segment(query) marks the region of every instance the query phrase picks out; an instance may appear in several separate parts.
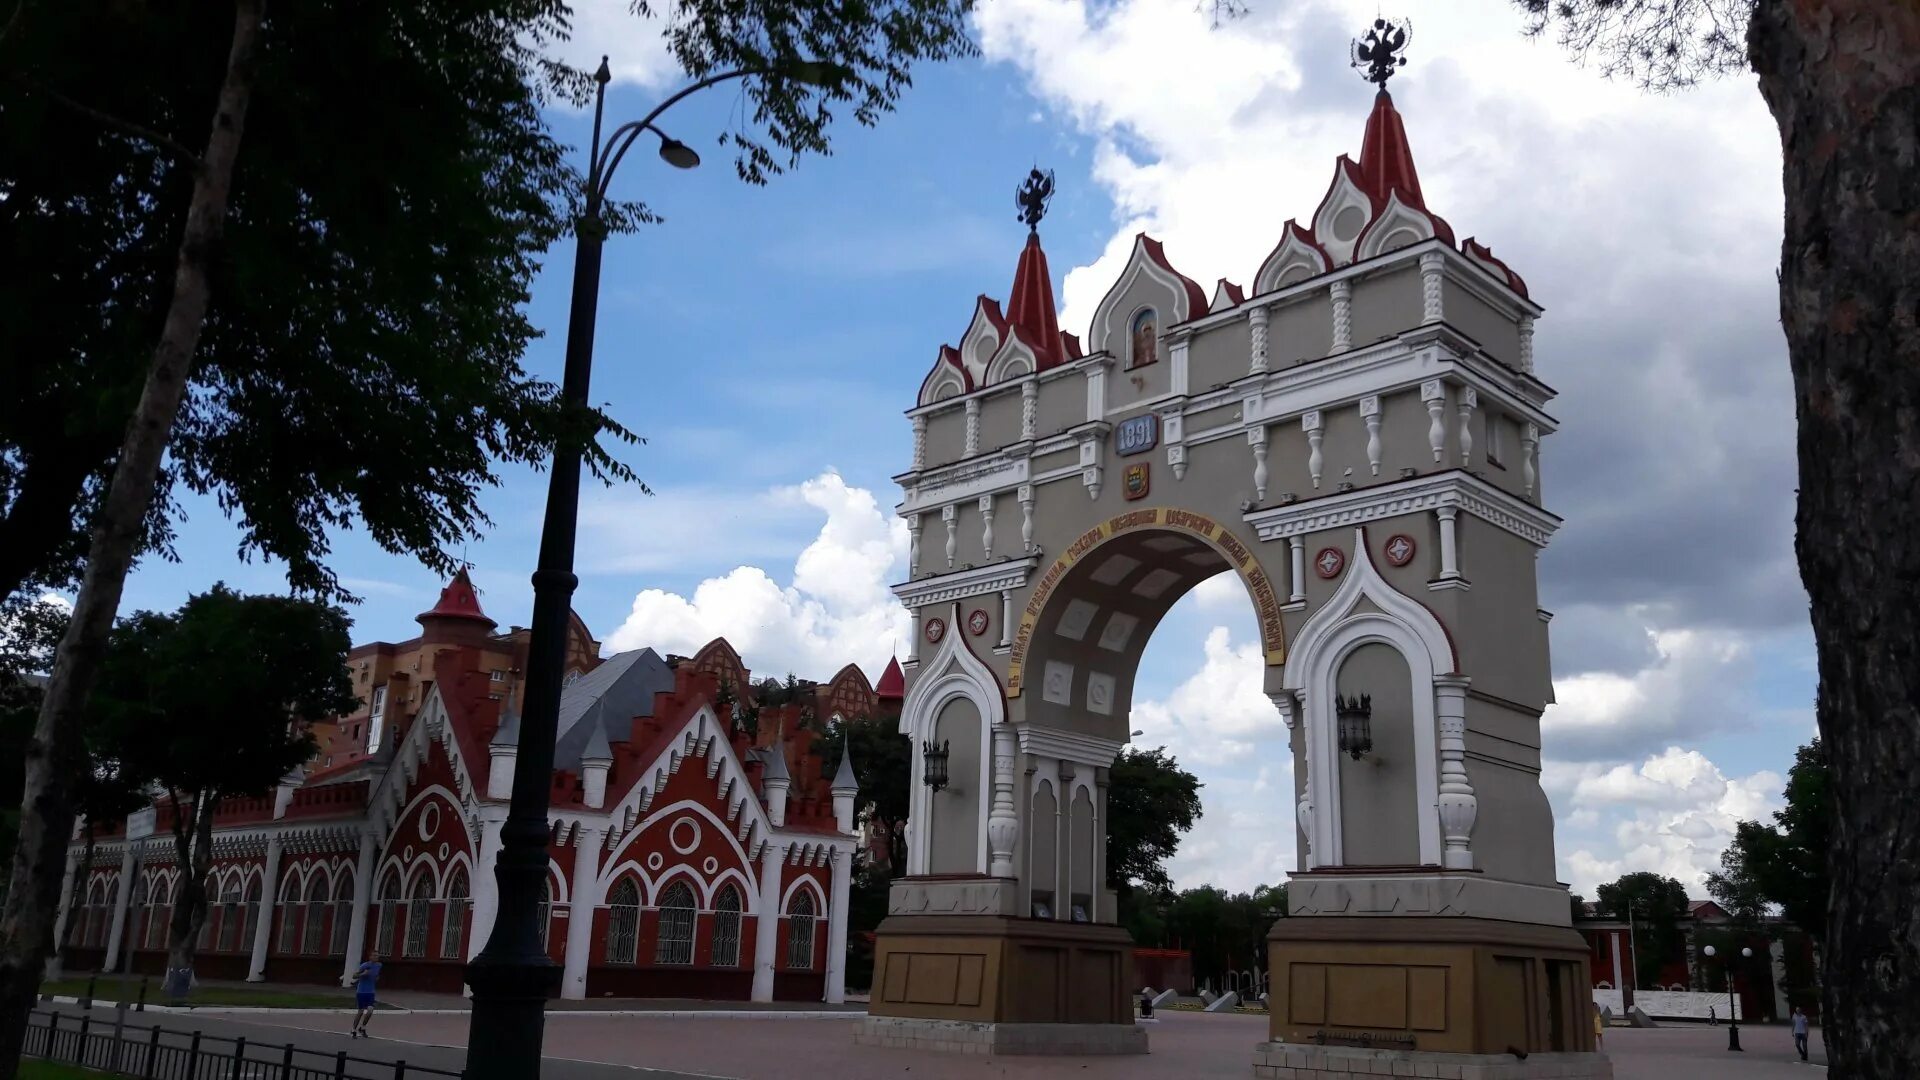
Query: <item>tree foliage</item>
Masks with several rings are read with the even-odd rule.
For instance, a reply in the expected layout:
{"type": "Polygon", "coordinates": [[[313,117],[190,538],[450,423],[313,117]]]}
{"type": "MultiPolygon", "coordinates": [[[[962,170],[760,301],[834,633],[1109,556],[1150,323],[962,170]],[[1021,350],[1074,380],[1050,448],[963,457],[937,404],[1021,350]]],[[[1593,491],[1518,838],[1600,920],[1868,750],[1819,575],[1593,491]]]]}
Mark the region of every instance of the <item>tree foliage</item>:
{"type": "Polygon", "coordinates": [[[1562,46],[1580,58],[1593,61],[1604,76],[1628,78],[1641,88],[1662,91],[1691,87],[1701,80],[1747,67],[1746,32],[1756,0],[1662,0],[1656,3],[1621,0],[1514,0],[1526,15],[1529,36],[1554,36],[1562,46]]]}
{"type": "Polygon", "coordinates": [[[865,718],[832,720],[823,735],[812,744],[822,778],[832,779],[843,754],[851,747],[852,760],[859,787],[854,806],[855,820],[872,828],[885,840],[887,860],[881,868],[889,879],[906,873],[906,844],[905,827],[909,813],[913,745],[907,736],[899,734],[893,720],[865,718]]]}
{"type": "Polygon", "coordinates": [[[1721,870],[1708,875],[1707,885],[1714,898],[1738,918],[1755,923],[1775,904],[1791,923],[1818,941],[1825,939],[1827,909],[1831,888],[1826,860],[1832,843],[1831,778],[1826,754],[1819,738],[1799,748],[1784,791],[1785,808],[1775,813],[1772,826],[1756,821],[1738,822],[1733,842],[1721,855],[1721,870]]]}
{"type": "Polygon", "coordinates": [[[1162,749],[1143,750],[1127,746],[1110,767],[1107,795],[1107,871],[1110,885],[1118,890],[1143,889],[1162,892],[1172,885],[1164,863],[1176,853],[1180,838],[1202,815],[1199,780],[1162,749]]]}
{"type": "Polygon", "coordinates": [[[1134,891],[1122,906],[1122,919],[1138,946],[1181,949],[1190,952],[1194,987],[1172,987],[1184,992],[1202,986],[1226,990],[1231,975],[1268,971],[1267,934],[1276,919],[1287,916],[1286,885],[1263,885],[1248,893],[1232,893],[1211,885],[1179,891],[1142,889],[1134,891]]]}
{"type": "Polygon", "coordinates": [[[1684,885],[1676,879],[1647,871],[1625,874],[1613,882],[1599,885],[1596,891],[1598,908],[1616,919],[1633,923],[1636,987],[1650,987],[1657,983],[1661,968],[1685,958],[1685,935],[1678,923],[1689,914],[1689,899],[1684,885]]]}

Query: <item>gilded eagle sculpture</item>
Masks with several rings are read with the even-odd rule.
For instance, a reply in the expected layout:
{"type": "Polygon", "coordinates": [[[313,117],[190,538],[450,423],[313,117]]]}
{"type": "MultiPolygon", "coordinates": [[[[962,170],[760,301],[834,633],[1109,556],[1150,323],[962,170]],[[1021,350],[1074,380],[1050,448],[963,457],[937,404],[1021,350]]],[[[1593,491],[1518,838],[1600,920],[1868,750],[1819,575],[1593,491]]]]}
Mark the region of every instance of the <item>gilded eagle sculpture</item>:
{"type": "Polygon", "coordinates": [[[1384,90],[1387,82],[1398,69],[1406,64],[1404,52],[1409,42],[1411,28],[1409,21],[1403,20],[1397,25],[1382,18],[1376,20],[1364,36],[1352,43],[1352,67],[1365,69],[1362,77],[1384,90]]]}
{"type": "Polygon", "coordinates": [[[1054,173],[1050,170],[1043,172],[1035,167],[1020,187],[1016,191],[1016,205],[1022,210],[1018,219],[1026,224],[1031,232],[1037,232],[1037,226],[1047,211],[1054,189],[1054,173]]]}

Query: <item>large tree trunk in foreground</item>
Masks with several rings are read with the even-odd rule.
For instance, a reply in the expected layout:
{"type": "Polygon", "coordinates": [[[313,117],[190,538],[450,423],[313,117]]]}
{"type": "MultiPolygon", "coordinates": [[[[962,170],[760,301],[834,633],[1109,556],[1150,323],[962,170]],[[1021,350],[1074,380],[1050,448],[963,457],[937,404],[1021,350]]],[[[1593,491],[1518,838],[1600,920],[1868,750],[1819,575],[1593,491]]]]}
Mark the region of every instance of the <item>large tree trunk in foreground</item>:
{"type": "Polygon", "coordinates": [[[1799,482],[1797,553],[1810,604],[1820,673],[1818,721],[1831,761],[1835,821],[1829,859],[1833,888],[1823,958],[1823,1025],[1835,1078],[1911,1078],[1920,1068],[1920,524],[1920,89],[1920,8],[1908,0],[1758,0],[1750,35],[1751,58],[1782,136],[1786,217],[1780,276],[1782,316],[1797,394],[1799,482]]]}
{"type": "Polygon", "coordinates": [[[50,945],[65,855],[74,817],[69,781],[82,763],[81,720],[155,492],[161,461],[189,379],[209,297],[207,264],[226,214],[231,182],[250,96],[264,0],[237,0],[229,59],[203,158],[195,176],[189,212],[180,243],[172,297],[139,402],[129,427],[91,542],[85,572],[26,753],[26,771],[21,820],[10,885],[0,923],[0,1080],[11,1080],[17,1073],[24,1031],[50,945]]]}
{"type": "Polygon", "coordinates": [[[167,970],[164,985],[168,994],[179,999],[190,991],[199,935],[209,916],[208,876],[213,862],[212,828],[216,803],[205,791],[196,794],[192,804],[191,823],[182,823],[178,793],[173,797],[177,865],[183,868],[181,896],[171,915],[169,927],[167,970]]]}

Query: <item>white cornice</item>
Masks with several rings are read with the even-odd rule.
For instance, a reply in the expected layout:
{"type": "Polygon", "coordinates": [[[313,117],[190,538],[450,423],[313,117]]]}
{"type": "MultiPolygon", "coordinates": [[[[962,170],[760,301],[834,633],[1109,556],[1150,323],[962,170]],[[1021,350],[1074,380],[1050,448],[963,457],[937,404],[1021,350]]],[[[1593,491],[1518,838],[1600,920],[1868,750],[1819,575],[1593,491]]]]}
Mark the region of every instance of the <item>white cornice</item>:
{"type": "Polygon", "coordinates": [[[1544,547],[1562,522],[1560,518],[1497,488],[1473,474],[1455,470],[1248,513],[1245,518],[1261,541],[1272,541],[1334,528],[1356,526],[1374,520],[1450,506],[1459,508],[1539,547],[1544,547]]]}
{"type": "MultiPolygon", "coordinates": [[[[940,574],[894,585],[892,591],[904,606],[915,608],[982,594],[1024,587],[1039,560],[1037,556],[1027,556],[940,574]]],[[[961,627],[953,627],[950,632],[961,632],[961,627]]]]}
{"type": "Polygon", "coordinates": [[[1024,723],[1016,726],[1019,749],[1025,754],[1062,759],[1099,768],[1109,768],[1124,746],[1125,742],[1079,733],[1024,723]]]}

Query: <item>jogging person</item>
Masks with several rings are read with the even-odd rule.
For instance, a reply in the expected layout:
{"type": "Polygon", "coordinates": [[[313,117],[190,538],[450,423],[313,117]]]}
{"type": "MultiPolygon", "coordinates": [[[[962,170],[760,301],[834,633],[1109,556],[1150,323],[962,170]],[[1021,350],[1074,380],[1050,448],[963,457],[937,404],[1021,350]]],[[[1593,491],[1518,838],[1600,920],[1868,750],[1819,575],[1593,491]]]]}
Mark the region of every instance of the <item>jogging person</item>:
{"type": "Polygon", "coordinates": [[[356,1015],[350,1037],[367,1038],[366,1026],[376,1005],[376,986],[382,967],[377,950],[369,952],[368,958],[358,969],[355,976],[356,984],[356,1015]]]}

